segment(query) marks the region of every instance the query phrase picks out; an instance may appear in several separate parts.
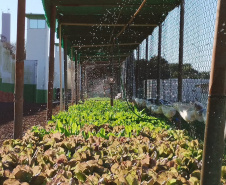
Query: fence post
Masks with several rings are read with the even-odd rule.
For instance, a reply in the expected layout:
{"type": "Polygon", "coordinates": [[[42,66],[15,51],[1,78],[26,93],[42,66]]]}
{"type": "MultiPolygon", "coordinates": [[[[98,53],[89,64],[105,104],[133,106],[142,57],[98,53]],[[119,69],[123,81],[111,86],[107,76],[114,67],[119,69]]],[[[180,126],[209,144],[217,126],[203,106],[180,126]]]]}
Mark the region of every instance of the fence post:
{"type": "Polygon", "coordinates": [[[178,74],[178,102],[182,102],[182,98],[183,82],[183,51],[184,47],[183,49],[184,43],[184,10],[185,2],[186,1],[182,0],[181,4],[180,17],[180,29],[179,46],[179,57],[178,74]]]}
{"type": "Polygon", "coordinates": [[[26,0],[18,0],[18,5],[17,24],[17,36],[16,55],[15,78],[15,94],[14,113],[14,139],[17,139],[22,137],[22,133],[23,115],[23,98],[24,78],[24,63],[25,53],[24,49],[25,35],[25,14],[26,0]]]}
{"type": "Polygon", "coordinates": [[[158,56],[157,71],[157,103],[159,103],[160,97],[160,87],[161,71],[161,54],[162,38],[162,26],[160,23],[159,28],[159,33],[158,48],[158,56]]]}
{"type": "Polygon", "coordinates": [[[52,118],[52,108],[53,94],[53,90],[54,72],[54,53],[55,35],[56,17],[56,8],[57,7],[53,6],[51,8],[51,12],[50,29],[50,34],[49,57],[49,72],[48,89],[48,94],[47,111],[47,120],[51,120],[52,118]]]}
{"type": "Polygon", "coordinates": [[[147,75],[148,69],[147,71],[148,67],[148,42],[149,40],[147,36],[146,41],[146,61],[145,76],[145,87],[144,91],[145,91],[144,95],[144,99],[147,99],[147,87],[148,73],[147,75]]]}
{"type": "Polygon", "coordinates": [[[226,116],[226,53],[226,16],[226,0],[218,0],[217,16],[216,23],[214,43],[212,62],[210,78],[209,89],[209,93],[207,113],[207,119],[205,133],[204,143],[203,162],[201,178],[201,185],[216,185],[220,184],[221,174],[222,159],[224,151],[224,132],[226,116]]]}
{"type": "Polygon", "coordinates": [[[68,91],[67,82],[67,36],[64,36],[63,40],[64,38],[64,95],[65,111],[69,110],[68,109],[68,94],[67,89],[68,91]]]}

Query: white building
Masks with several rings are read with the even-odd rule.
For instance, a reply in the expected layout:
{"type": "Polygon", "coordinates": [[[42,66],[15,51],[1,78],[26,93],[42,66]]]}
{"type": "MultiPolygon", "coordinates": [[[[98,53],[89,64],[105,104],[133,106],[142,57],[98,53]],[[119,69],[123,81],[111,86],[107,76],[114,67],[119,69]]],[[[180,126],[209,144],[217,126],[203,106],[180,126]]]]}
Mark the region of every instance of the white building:
{"type": "MultiPolygon", "coordinates": [[[[31,102],[42,103],[46,103],[47,101],[48,82],[49,66],[49,60],[48,56],[49,52],[49,29],[46,23],[45,18],[43,14],[26,14],[27,20],[27,30],[26,53],[25,70],[25,74],[24,85],[25,83],[24,96],[29,97],[31,102]]],[[[54,80],[54,94],[55,96],[56,89],[59,88],[60,79],[59,74],[60,67],[59,66],[59,50],[57,46],[55,47],[55,51],[54,80]]],[[[63,68],[63,52],[62,54],[62,70],[63,68]]]]}

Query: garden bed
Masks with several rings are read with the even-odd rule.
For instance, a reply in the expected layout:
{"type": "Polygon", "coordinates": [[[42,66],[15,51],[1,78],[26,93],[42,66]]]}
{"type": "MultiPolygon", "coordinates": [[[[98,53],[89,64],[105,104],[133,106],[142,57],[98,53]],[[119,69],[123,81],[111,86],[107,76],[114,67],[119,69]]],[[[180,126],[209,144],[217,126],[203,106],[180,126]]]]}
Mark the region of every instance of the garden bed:
{"type": "MultiPolygon", "coordinates": [[[[133,114],[125,102],[116,101],[114,107],[110,106],[109,101],[103,101],[89,100],[82,104],[70,107],[68,112],[62,112],[55,116],[46,128],[35,126],[32,130],[27,132],[22,140],[5,140],[0,151],[0,184],[4,182],[5,185],[12,184],[59,184],[114,184],[137,185],[141,184],[146,185],[198,185],[200,180],[200,172],[202,164],[202,151],[203,145],[198,140],[194,140],[183,130],[175,130],[164,122],[154,117],[149,116],[135,108],[133,114]]],[[[222,178],[222,185],[226,180],[222,178]]]]}

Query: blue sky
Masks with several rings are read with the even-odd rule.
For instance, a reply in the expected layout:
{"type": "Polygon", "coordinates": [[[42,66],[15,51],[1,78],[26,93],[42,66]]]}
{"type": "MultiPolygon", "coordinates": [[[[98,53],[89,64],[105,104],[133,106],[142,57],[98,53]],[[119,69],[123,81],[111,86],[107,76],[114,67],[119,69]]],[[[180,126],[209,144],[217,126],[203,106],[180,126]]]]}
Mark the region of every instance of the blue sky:
{"type": "MultiPolygon", "coordinates": [[[[16,37],[17,19],[17,6],[18,0],[0,0],[0,34],[2,30],[2,12],[7,13],[11,13],[11,43],[16,42],[16,37]]],[[[42,1],[40,0],[26,0],[26,13],[44,13],[43,7],[42,5],[42,1]]]]}

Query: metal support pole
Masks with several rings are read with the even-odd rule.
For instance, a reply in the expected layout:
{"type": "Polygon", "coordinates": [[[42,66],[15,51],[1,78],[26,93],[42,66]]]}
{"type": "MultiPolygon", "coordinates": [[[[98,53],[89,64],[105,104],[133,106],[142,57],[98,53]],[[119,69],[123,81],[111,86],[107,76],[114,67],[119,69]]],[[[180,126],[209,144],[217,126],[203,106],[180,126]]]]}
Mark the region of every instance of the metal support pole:
{"type": "Polygon", "coordinates": [[[162,38],[162,26],[160,23],[159,28],[159,33],[158,48],[158,56],[157,71],[157,101],[159,104],[160,96],[160,87],[161,71],[161,54],[162,38]]]}
{"type": "Polygon", "coordinates": [[[18,0],[18,5],[17,26],[17,36],[16,55],[15,76],[15,92],[14,113],[14,139],[17,139],[22,137],[22,133],[23,115],[23,98],[24,78],[24,71],[25,47],[25,43],[24,45],[25,39],[25,14],[26,0],[18,0]]]}
{"type": "Polygon", "coordinates": [[[148,73],[147,75],[148,69],[147,71],[148,67],[148,41],[149,41],[147,36],[146,41],[146,61],[145,76],[145,86],[144,95],[144,99],[147,99],[147,87],[148,73]]]}
{"type": "Polygon", "coordinates": [[[53,90],[54,72],[54,53],[55,35],[56,17],[56,7],[54,6],[52,6],[51,9],[50,27],[50,37],[49,54],[49,73],[48,90],[48,94],[47,111],[47,120],[51,120],[52,118],[52,108],[53,94],[53,90]]]}
{"type": "Polygon", "coordinates": [[[62,46],[61,42],[62,43],[61,28],[61,23],[59,26],[59,57],[60,73],[60,111],[63,111],[63,97],[62,82],[62,46]]]}
{"type": "Polygon", "coordinates": [[[65,35],[63,39],[64,39],[64,95],[65,111],[69,110],[68,109],[68,94],[67,90],[68,92],[67,81],[67,38],[65,35]]]}
{"type": "Polygon", "coordinates": [[[76,51],[75,62],[75,103],[78,104],[78,65],[77,67],[78,61],[78,55],[76,51]]]}
{"type": "Polygon", "coordinates": [[[178,102],[182,102],[182,98],[183,82],[183,52],[184,46],[183,48],[184,44],[184,10],[185,2],[186,1],[182,0],[181,4],[180,19],[180,30],[179,47],[179,57],[178,74],[178,102]]]}
{"type": "Polygon", "coordinates": [[[209,93],[207,113],[207,119],[205,133],[204,142],[203,163],[201,175],[201,185],[220,185],[222,160],[224,151],[224,131],[226,116],[226,43],[226,23],[226,0],[218,0],[217,16],[216,23],[215,35],[213,53],[211,70],[209,86],[209,93]]]}

